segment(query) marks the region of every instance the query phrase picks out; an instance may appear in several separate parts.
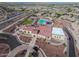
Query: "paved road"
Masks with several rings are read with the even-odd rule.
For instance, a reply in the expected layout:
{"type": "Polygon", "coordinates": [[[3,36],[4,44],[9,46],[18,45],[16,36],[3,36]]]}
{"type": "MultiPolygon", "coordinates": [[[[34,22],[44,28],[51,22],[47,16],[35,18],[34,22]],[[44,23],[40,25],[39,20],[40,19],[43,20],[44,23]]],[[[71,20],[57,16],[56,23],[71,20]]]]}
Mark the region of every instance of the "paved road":
{"type": "Polygon", "coordinates": [[[0,33],[0,43],[6,43],[10,45],[11,49],[12,50],[18,46],[22,44],[17,40],[17,38],[16,37],[10,34],[0,33]]]}
{"type": "Polygon", "coordinates": [[[9,19],[11,20],[0,22],[0,30],[6,27],[16,21],[24,17],[24,15],[22,16],[21,14],[20,16],[13,18],[9,19]]]}
{"type": "Polygon", "coordinates": [[[0,21],[5,20],[3,19],[7,18],[7,13],[4,9],[0,7],[0,11],[4,14],[3,16],[5,17],[2,19],[0,19],[0,21]],[[4,12],[5,13],[3,13],[3,12],[4,12]]]}
{"type": "Polygon", "coordinates": [[[68,34],[69,46],[69,57],[75,57],[76,56],[75,53],[74,40],[72,35],[68,30],[67,28],[64,28],[64,31],[68,34]]]}
{"type": "Polygon", "coordinates": [[[25,57],[28,57],[29,55],[29,54],[35,45],[37,38],[37,36],[36,36],[34,37],[33,37],[30,43],[29,44],[29,45],[27,49],[27,54],[26,52],[25,57]]]}
{"type": "Polygon", "coordinates": [[[21,20],[22,22],[23,19],[32,15],[31,13],[26,13],[19,15],[10,19],[6,21],[0,22],[0,29],[1,31],[7,27],[8,29],[8,25],[10,28],[10,25],[16,22],[16,23],[20,21],[21,20]]]}
{"type": "MultiPolygon", "coordinates": [[[[23,44],[15,48],[11,51],[9,53],[7,56],[8,57],[16,57],[17,54],[19,54],[19,52],[26,50],[27,50],[27,46],[29,45],[23,44]]],[[[21,57],[20,55],[19,57],[21,57]]],[[[24,57],[24,54],[23,55],[24,57]]]]}

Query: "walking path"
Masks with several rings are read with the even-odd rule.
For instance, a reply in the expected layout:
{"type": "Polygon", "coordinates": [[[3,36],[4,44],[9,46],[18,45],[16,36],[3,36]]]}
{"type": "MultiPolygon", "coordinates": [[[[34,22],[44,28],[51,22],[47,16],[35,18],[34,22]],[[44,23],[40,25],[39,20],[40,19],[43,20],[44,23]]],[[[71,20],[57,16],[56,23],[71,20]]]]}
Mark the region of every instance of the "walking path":
{"type": "Polygon", "coordinates": [[[33,37],[33,38],[29,45],[27,49],[27,52],[25,56],[28,57],[30,52],[33,48],[35,45],[37,38],[37,36],[33,37]]]}

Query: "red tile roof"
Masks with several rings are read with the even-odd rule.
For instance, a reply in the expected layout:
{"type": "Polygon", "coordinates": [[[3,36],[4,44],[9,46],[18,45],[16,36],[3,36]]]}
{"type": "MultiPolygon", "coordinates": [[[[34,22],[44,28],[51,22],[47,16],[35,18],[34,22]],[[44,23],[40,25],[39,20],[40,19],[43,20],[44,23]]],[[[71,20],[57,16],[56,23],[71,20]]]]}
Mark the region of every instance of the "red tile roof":
{"type": "Polygon", "coordinates": [[[40,26],[38,28],[40,31],[40,33],[38,34],[43,35],[47,37],[50,37],[52,35],[51,31],[52,33],[52,28],[47,26],[40,26]]]}
{"type": "Polygon", "coordinates": [[[39,34],[44,36],[49,37],[52,35],[52,30],[51,26],[41,26],[37,27],[31,26],[27,26],[29,27],[23,27],[21,28],[25,29],[29,31],[32,31],[32,33],[37,34],[37,31],[40,30],[39,34]]]}
{"type": "Polygon", "coordinates": [[[32,39],[32,37],[29,37],[20,35],[20,41],[21,39],[24,43],[25,42],[29,43],[32,39]]]}

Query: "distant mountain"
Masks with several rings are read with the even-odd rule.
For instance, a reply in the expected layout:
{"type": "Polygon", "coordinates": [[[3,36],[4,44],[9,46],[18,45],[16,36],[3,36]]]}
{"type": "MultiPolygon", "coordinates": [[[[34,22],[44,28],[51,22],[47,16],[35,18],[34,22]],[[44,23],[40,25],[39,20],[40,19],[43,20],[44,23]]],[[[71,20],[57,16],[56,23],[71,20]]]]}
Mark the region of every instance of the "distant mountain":
{"type": "Polygon", "coordinates": [[[0,2],[0,5],[11,6],[20,6],[29,5],[33,5],[31,6],[36,5],[52,5],[50,4],[62,5],[62,4],[66,5],[70,4],[68,5],[79,5],[79,2],[0,2]]]}
{"type": "Polygon", "coordinates": [[[79,2],[0,2],[0,4],[6,4],[4,3],[9,4],[75,4],[75,3],[79,4],[79,2]]]}

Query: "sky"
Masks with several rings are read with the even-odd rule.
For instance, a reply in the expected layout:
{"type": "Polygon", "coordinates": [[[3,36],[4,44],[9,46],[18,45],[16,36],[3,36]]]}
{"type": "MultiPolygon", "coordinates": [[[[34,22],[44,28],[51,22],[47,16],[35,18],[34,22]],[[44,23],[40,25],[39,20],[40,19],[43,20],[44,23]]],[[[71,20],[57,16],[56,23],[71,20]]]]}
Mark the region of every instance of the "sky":
{"type": "Polygon", "coordinates": [[[79,2],[79,0],[0,0],[0,2],[79,2]]]}

